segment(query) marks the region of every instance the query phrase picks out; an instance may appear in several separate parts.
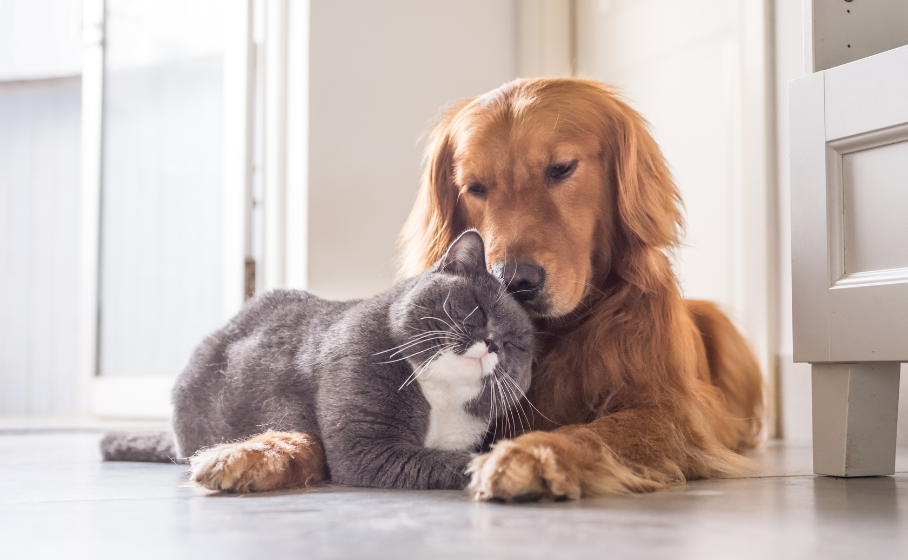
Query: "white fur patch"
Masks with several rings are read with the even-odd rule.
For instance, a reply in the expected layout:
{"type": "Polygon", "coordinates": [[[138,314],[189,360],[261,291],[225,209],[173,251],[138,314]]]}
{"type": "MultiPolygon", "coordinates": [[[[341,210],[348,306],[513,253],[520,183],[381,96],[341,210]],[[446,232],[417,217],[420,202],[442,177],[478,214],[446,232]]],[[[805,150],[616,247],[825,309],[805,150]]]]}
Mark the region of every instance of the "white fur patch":
{"type": "Polygon", "coordinates": [[[491,373],[498,362],[497,354],[488,352],[485,343],[475,343],[462,356],[449,351],[441,354],[417,379],[424,395],[431,407],[429,426],[424,444],[426,447],[447,450],[468,450],[480,442],[488,427],[487,419],[478,418],[465,410],[464,405],[478,395],[483,386],[482,377],[491,373]]]}

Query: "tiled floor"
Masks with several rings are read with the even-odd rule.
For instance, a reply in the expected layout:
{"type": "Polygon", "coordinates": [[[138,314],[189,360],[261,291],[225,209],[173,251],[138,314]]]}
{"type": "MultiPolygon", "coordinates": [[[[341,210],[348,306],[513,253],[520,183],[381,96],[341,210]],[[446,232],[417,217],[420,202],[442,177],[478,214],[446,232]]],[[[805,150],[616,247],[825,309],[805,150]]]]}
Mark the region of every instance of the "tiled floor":
{"type": "Polygon", "coordinates": [[[473,503],[463,492],[419,492],[331,488],[241,496],[208,495],[197,489],[183,486],[185,466],[161,464],[101,463],[97,450],[100,433],[16,433],[0,433],[0,559],[122,558],[127,559],[220,558],[386,558],[401,559],[480,558],[710,558],[733,559],[764,558],[908,558],[908,454],[901,454],[896,476],[845,480],[811,476],[809,447],[771,445],[754,456],[770,467],[765,478],[693,482],[679,488],[655,494],[524,505],[473,503]]]}

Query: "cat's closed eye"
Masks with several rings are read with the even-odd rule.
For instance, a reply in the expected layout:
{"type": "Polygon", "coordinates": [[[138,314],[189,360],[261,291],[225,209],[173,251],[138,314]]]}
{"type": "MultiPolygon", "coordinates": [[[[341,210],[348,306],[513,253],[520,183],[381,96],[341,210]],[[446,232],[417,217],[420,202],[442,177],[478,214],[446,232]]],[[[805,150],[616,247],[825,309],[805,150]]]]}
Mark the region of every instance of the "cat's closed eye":
{"type": "Polygon", "coordinates": [[[526,352],[527,350],[525,348],[518,345],[511,341],[505,341],[504,346],[507,349],[516,350],[522,352],[526,352]]]}

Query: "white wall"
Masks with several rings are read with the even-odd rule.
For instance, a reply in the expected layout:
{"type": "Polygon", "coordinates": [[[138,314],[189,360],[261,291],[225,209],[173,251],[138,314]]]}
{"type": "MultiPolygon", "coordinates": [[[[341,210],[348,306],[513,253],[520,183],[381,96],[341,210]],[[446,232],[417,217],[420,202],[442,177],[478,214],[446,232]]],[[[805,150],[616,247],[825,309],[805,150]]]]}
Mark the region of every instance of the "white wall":
{"type": "Polygon", "coordinates": [[[804,71],[802,3],[788,0],[774,0],[774,60],[775,74],[777,190],[778,236],[778,272],[779,354],[778,358],[779,366],[782,435],[790,441],[809,442],[812,436],[810,397],[811,393],[810,368],[808,364],[793,364],[791,256],[790,167],[789,114],[788,92],[789,82],[802,76],[804,71]]]}
{"type": "Polygon", "coordinates": [[[311,5],[310,67],[309,236],[308,288],[316,294],[331,298],[364,297],[391,286],[395,277],[396,239],[414,201],[420,173],[423,143],[419,140],[441,108],[459,99],[484,93],[515,77],[514,2],[505,0],[385,0],[312,0],[311,5]]]}
{"type": "Polygon", "coordinates": [[[766,121],[764,47],[762,3],[745,0],[699,0],[681,3],[671,0],[577,0],[577,66],[579,75],[615,84],[651,124],[651,129],[673,172],[685,203],[687,230],[683,245],[677,254],[676,269],[686,297],[715,301],[742,327],[754,345],[764,370],[768,372],[774,345],[772,315],[768,308],[772,294],[770,276],[772,247],[768,211],[768,165],[765,150],[766,121]]]}

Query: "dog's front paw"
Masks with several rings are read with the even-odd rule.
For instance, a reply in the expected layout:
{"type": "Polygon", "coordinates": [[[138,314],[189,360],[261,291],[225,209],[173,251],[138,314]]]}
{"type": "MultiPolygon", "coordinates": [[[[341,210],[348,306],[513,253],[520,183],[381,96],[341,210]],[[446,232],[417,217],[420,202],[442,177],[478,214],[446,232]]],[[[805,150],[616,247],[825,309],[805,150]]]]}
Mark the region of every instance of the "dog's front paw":
{"type": "Polygon", "coordinates": [[[319,441],[306,434],[268,432],[242,442],[223,444],[200,451],[190,458],[191,471],[190,480],[208,489],[240,493],[271,490],[315,484],[325,481],[327,477],[324,455],[319,441]]]}
{"type": "Polygon", "coordinates": [[[546,434],[536,432],[522,436],[512,441],[506,440],[496,443],[490,452],[475,458],[470,465],[469,471],[471,479],[468,489],[477,500],[492,501],[536,501],[549,496],[557,500],[578,499],[582,494],[579,474],[570,457],[562,457],[555,446],[546,441],[546,434]]]}

